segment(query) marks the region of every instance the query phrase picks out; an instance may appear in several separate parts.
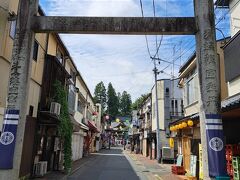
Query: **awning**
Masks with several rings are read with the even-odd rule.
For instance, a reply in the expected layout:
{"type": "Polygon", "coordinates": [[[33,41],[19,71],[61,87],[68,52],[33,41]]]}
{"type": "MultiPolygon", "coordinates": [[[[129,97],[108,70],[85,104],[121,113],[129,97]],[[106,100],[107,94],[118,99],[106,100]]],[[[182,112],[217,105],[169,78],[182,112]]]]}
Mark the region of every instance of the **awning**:
{"type": "Polygon", "coordinates": [[[71,114],[70,117],[70,118],[73,125],[73,130],[74,132],[78,132],[80,129],[89,130],[89,129],[86,125],[82,123],[77,121],[71,114]]]}
{"type": "Polygon", "coordinates": [[[97,128],[94,122],[90,120],[88,120],[88,122],[89,130],[93,130],[91,131],[99,133],[100,132],[97,128]]]}
{"type": "Polygon", "coordinates": [[[89,127],[88,127],[84,124],[80,122],[80,124],[81,128],[85,130],[89,130],[89,127]]]}
{"type": "Polygon", "coordinates": [[[240,107],[240,93],[237,94],[226,99],[221,102],[221,107],[223,112],[227,111],[240,107]]]}
{"type": "Polygon", "coordinates": [[[199,119],[199,113],[195,113],[195,114],[190,115],[179,119],[170,123],[169,122],[169,126],[177,124],[180,122],[186,121],[186,120],[190,119],[194,121],[198,121],[199,119]]]}

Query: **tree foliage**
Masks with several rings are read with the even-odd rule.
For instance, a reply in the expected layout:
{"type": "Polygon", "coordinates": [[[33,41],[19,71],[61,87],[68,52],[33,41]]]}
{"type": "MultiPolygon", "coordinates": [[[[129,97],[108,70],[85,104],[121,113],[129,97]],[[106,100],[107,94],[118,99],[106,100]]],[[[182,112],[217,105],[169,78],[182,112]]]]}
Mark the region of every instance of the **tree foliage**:
{"type": "Polygon", "coordinates": [[[106,94],[106,89],[103,82],[102,81],[96,85],[94,93],[94,103],[100,103],[102,107],[102,110],[105,110],[106,106],[106,97],[107,99],[106,94]]]}
{"type": "Polygon", "coordinates": [[[134,103],[132,103],[132,110],[136,110],[140,107],[143,102],[149,95],[150,94],[143,94],[138,98],[136,99],[134,103]]]}
{"type": "Polygon", "coordinates": [[[120,104],[119,108],[122,116],[130,116],[131,114],[131,106],[132,102],[131,99],[131,95],[129,94],[125,91],[123,91],[123,92],[120,99],[120,102],[119,106],[120,104]]]}
{"type": "Polygon", "coordinates": [[[114,117],[118,115],[118,98],[116,94],[116,92],[111,83],[108,84],[107,97],[107,113],[114,117]]]}
{"type": "Polygon", "coordinates": [[[103,82],[102,81],[96,85],[94,93],[94,102],[96,103],[100,103],[102,106],[104,111],[105,110],[107,111],[105,112],[113,117],[120,116],[127,116],[131,115],[131,106],[132,102],[131,99],[131,95],[126,92],[128,91],[123,91],[122,94],[119,92],[117,94],[111,82],[108,85],[107,92],[106,94],[106,89],[103,82]]]}

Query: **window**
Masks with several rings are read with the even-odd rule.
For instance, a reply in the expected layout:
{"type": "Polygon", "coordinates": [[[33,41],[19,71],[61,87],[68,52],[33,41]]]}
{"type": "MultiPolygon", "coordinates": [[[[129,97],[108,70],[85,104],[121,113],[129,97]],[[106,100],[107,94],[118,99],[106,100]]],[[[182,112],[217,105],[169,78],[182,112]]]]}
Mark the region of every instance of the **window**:
{"type": "Polygon", "coordinates": [[[175,112],[177,116],[178,110],[178,100],[175,100],[175,112]]]}
{"type": "Polygon", "coordinates": [[[166,96],[169,96],[169,88],[166,88],[165,92],[166,90],[166,96]]]}
{"type": "Polygon", "coordinates": [[[69,88],[68,101],[68,107],[70,111],[70,112],[74,112],[75,110],[75,95],[74,86],[72,85],[71,84],[69,88]]]}
{"type": "Polygon", "coordinates": [[[186,87],[185,91],[186,89],[185,93],[186,91],[186,101],[187,105],[189,105],[197,101],[198,99],[198,85],[197,76],[195,76],[189,80],[186,84],[185,89],[186,87]]]}
{"type": "Polygon", "coordinates": [[[183,114],[184,113],[184,109],[183,100],[181,100],[181,113],[183,114]]]}
{"type": "Polygon", "coordinates": [[[83,114],[84,113],[84,109],[85,109],[84,103],[83,103],[79,100],[78,99],[77,109],[79,112],[83,114]]]}
{"type": "Polygon", "coordinates": [[[71,69],[70,70],[71,80],[72,80],[74,84],[75,81],[75,76],[76,78],[75,72],[71,69]]]}
{"type": "Polygon", "coordinates": [[[37,61],[38,53],[38,48],[39,46],[37,41],[35,39],[34,43],[33,56],[33,60],[37,61]]]}
{"type": "Polygon", "coordinates": [[[171,100],[171,112],[173,116],[174,113],[174,100],[171,100]]]}
{"type": "Polygon", "coordinates": [[[32,116],[33,116],[33,112],[34,108],[32,105],[30,105],[29,110],[29,114],[27,115],[32,116]]]}
{"type": "Polygon", "coordinates": [[[15,37],[16,31],[16,22],[18,21],[15,20],[13,21],[11,21],[10,29],[9,34],[12,39],[16,38],[15,37]]]}
{"type": "Polygon", "coordinates": [[[63,63],[63,53],[59,50],[61,49],[57,48],[56,56],[58,60],[62,65],[63,63]]]}

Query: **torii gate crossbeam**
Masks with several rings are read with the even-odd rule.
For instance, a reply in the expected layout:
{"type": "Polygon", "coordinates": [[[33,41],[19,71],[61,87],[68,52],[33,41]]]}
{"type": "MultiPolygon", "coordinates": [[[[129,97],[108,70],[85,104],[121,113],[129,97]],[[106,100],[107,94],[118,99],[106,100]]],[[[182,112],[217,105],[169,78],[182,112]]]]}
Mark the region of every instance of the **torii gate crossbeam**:
{"type": "Polygon", "coordinates": [[[159,35],[157,34],[166,35],[195,35],[197,31],[194,17],[72,17],[50,16],[49,17],[43,16],[32,17],[31,26],[32,30],[37,33],[50,33],[52,32],[57,33],[86,34],[113,34],[136,35],[159,35]]]}

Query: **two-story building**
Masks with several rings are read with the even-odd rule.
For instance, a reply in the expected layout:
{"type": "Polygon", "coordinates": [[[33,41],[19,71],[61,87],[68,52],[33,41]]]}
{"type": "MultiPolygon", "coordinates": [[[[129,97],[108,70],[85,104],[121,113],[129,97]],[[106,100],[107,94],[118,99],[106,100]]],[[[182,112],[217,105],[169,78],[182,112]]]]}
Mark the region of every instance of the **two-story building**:
{"type": "Polygon", "coordinates": [[[142,156],[149,157],[147,156],[151,157],[151,120],[151,94],[149,94],[143,101],[143,102],[140,106],[138,111],[139,117],[139,122],[140,120],[139,126],[140,131],[141,129],[140,142],[140,152],[144,155],[142,156]]]}

